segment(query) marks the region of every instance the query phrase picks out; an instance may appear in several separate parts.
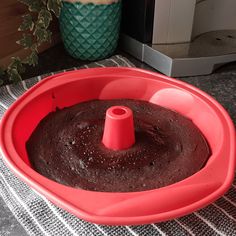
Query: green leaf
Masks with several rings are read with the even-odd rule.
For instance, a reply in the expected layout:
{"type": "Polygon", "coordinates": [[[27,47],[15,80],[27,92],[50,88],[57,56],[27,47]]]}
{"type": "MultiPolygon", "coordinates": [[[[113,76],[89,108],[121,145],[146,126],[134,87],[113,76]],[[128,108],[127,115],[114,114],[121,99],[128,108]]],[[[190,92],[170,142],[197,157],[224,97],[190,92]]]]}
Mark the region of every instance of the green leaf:
{"type": "Polygon", "coordinates": [[[38,64],[38,56],[36,51],[32,51],[32,53],[25,59],[24,63],[26,63],[30,65],[33,65],[34,66],[38,64]]]}
{"type": "Polygon", "coordinates": [[[42,1],[38,0],[17,0],[24,4],[28,6],[29,11],[34,12],[39,12],[41,10],[43,3],[42,1]]]}
{"type": "Polygon", "coordinates": [[[4,84],[2,83],[4,83],[2,79],[0,79],[0,86],[4,84]]]}
{"type": "Polygon", "coordinates": [[[23,38],[17,41],[16,43],[24,47],[25,49],[30,48],[31,48],[32,44],[33,44],[32,37],[30,34],[23,34],[23,38]]]}
{"type": "Polygon", "coordinates": [[[28,30],[32,31],[34,27],[34,23],[31,15],[29,14],[25,15],[23,15],[22,18],[23,18],[23,22],[22,23],[18,29],[18,31],[24,31],[28,30]]]}
{"type": "Polygon", "coordinates": [[[44,29],[46,28],[36,27],[35,32],[34,30],[34,34],[36,37],[39,45],[43,42],[50,41],[51,39],[51,37],[52,33],[48,30],[44,29]]]}
{"type": "Polygon", "coordinates": [[[48,0],[47,5],[48,10],[53,12],[56,16],[57,17],[59,17],[61,8],[62,5],[61,0],[48,0]]]}
{"type": "Polygon", "coordinates": [[[47,41],[51,43],[52,32],[51,31],[47,31],[47,41]]]}
{"type": "Polygon", "coordinates": [[[17,69],[15,68],[11,68],[13,69],[8,70],[9,80],[15,82],[15,83],[21,80],[22,80],[22,79],[17,69]]]}
{"type": "Polygon", "coordinates": [[[33,12],[39,12],[41,10],[42,6],[42,2],[39,0],[33,0],[35,1],[31,1],[31,5],[29,6],[29,10],[33,12]]]}
{"type": "Polygon", "coordinates": [[[12,69],[16,69],[16,70],[20,72],[18,73],[22,73],[26,70],[25,69],[19,57],[12,57],[11,60],[10,66],[9,64],[7,71],[8,69],[8,71],[12,69]]]}
{"type": "Polygon", "coordinates": [[[43,9],[39,12],[37,24],[41,26],[39,27],[48,28],[48,25],[49,27],[51,20],[52,22],[52,16],[50,12],[51,11],[45,10],[47,9],[43,9]]]}
{"type": "Polygon", "coordinates": [[[7,69],[7,73],[10,81],[17,82],[21,80],[20,72],[21,73],[22,73],[26,70],[25,69],[19,57],[12,57],[11,60],[12,60],[10,64],[7,69]]]}
{"type": "Polygon", "coordinates": [[[0,76],[4,76],[5,74],[5,73],[4,69],[0,67],[0,76]]]}
{"type": "Polygon", "coordinates": [[[32,51],[36,51],[38,54],[38,47],[37,43],[36,43],[32,45],[31,49],[32,51]]]}

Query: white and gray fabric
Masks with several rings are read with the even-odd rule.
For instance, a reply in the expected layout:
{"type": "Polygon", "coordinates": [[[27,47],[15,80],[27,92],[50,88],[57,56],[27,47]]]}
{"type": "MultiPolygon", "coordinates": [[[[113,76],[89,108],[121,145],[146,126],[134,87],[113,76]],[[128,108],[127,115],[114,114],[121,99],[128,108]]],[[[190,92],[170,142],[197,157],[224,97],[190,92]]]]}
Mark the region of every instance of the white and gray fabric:
{"type": "MultiPolygon", "coordinates": [[[[163,236],[168,235],[222,235],[236,235],[236,178],[234,183],[226,194],[214,203],[205,208],[194,213],[174,220],[162,223],[152,224],[141,226],[103,226],[86,222],[76,217],[51,203],[45,198],[37,193],[16,177],[6,166],[0,157],[0,195],[4,200],[9,208],[20,223],[30,235],[45,236],[68,236],[72,235],[87,236],[152,236],[159,235],[163,236]]],[[[12,103],[21,95],[32,86],[46,76],[38,76],[14,85],[5,86],[0,88],[0,118],[12,103]]],[[[123,66],[134,67],[127,59],[118,55],[99,62],[90,64],[84,67],[104,67],[111,66],[116,67],[123,66]]]]}

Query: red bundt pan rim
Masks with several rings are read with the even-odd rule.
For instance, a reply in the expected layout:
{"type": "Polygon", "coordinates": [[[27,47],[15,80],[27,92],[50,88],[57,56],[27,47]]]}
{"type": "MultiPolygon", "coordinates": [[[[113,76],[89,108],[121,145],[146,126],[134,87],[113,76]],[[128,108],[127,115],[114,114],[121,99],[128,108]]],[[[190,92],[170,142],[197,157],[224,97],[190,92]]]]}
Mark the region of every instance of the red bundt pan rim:
{"type": "MultiPolygon", "coordinates": [[[[48,77],[36,85],[19,98],[8,110],[3,117],[0,128],[0,137],[1,151],[6,163],[16,175],[38,192],[59,206],[67,210],[80,218],[93,222],[101,224],[114,225],[128,225],[152,223],[171,219],[188,214],[209,204],[221,196],[230,186],[234,177],[235,163],[235,131],[233,123],[224,108],[208,95],[196,88],[183,82],[178,81],[156,73],[133,68],[95,68],[63,73],[48,77]],[[187,96],[183,98],[189,99],[187,93],[194,97],[194,105],[197,105],[198,100],[210,109],[216,115],[221,127],[219,141],[217,147],[214,147],[213,154],[204,168],[192,176],[181,181],[163,188],[140,192],[122,193],[113,193],[95,192],[76,189],[59,184],[44,177],[36,172],[22,159],[24,155],[19,155],[20,148],[16,142],[19,137],[19,124],[22,114],[32,102],[37,105],[39,101],[38,97],[42,98],[52,94],[52,87],[59,94],[61,89],[77,81],[80,81],[81,93],[85,82],[85,87],[91,88],[95,80],[100,82],[104,82],[98,94],[101,99],[107,96],[112,87],[117,87],[116,82],[121,83],[129,84],[129,90],[132,83],[136,83],[140,90],[144,89],[146,94],[141,96],[137,88],[137,98],[145,98],[152,102],[156,102],[165,103],[165,99],[169,92],[174,94],[177,101],[178,99],[178,90],[181,90],[180,96],[187,96]],[[154,93],[150,92],[149,84],[159,84],[159,87],[165,87],[160,89],[161,93],[154,93]],[[146,91],[144,86],[147,85],[146,91]],[[108,89],[104,89],[107,85],[108,89]]],[[[191,116],[194,109],[188,113],[193,104],[191,102],[183,109],[186,114],[191,116]]],[[[171,106],[171,104],[160,104],[166,106],[171,106]]],[[[125,90],[125,86],[119,86],[125,90]]],[[[121,91],[119,95],[126,93],[121,91]]]]}

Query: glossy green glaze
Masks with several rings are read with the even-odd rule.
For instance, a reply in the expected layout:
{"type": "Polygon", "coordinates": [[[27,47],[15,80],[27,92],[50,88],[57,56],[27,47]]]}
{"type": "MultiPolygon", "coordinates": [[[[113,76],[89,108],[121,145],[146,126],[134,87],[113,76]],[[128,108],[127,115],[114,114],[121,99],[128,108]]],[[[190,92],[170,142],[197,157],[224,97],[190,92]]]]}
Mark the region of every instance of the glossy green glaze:
{"type": "Polygon", "coordinates": [[[62,38],[66,49],[70,55],[76,58],[84,60],[95,60],[104,58],[112,54],[116,48],[119,36],[120,23],[121,15],[121,2],[106,5],[97,5],[89,3],[90,4],[73,3],[63,2],[63,5],[60,16],[60,26],[62,38]]]}

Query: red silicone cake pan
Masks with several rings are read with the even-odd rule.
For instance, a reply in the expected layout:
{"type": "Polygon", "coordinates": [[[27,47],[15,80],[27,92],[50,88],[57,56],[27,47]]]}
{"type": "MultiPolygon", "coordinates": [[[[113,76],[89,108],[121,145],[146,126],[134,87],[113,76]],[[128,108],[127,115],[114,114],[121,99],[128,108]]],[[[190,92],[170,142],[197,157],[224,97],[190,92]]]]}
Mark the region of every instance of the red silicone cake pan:
{"type": "Polygon", "coordinates": [[[54,203],[82,219],[100,224],[115,225],[127,225],[144,224],[165,221],[191,213],[211,203],[224,194],[230,186],[233,179],[235,167],[235,128],[229,116],[222,106],[207,94],[192,86],[159,74],[139,69],[123,68],[95,68],[63,73],[48,77],[33,87],[17,100],[6,112],[1,122],[0,132],[1,150],[5,162],[14,173],[31,187],[54,203]],[[32,169],[27,156],[25,144],[33,131],[42,118],[56,109],[71,106],[80,102],[95,99],[117,99],[126,98],[144,100],[172,109],[191,119],[204,135],[209,143],[212,153],[206,165],[199,171],[193,175],[177,183],[161,188],[147,191],[122,193],[98,192],[72,188],[55,182],[41,175],[32,169]]]}

